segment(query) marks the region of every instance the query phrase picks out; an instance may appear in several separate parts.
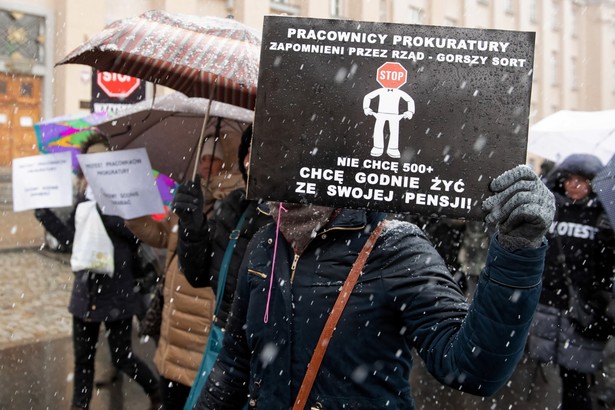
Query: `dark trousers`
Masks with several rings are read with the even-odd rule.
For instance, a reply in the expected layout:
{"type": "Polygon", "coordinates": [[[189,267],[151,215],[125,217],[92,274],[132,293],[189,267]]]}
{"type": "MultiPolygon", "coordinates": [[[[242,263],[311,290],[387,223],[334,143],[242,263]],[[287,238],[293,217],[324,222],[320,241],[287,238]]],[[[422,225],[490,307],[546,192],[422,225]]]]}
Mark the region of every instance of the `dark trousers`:
{"type": "Polygon", "coordinates": [[[560,366],[560,375],[562,382],[562,410],[592,410],[592,402],[590,394],[590,385],[587,374],[565,368],[560,366]]]}
{"type": "Polygon", "coordinates": [[[188,398],[191,388],[192,387],[161,377],[160,382],[160,388],[163,404],[163,410],[183,410],[185,404],[188,398]]]}
{"type": "MultiPolygon", "coordinates": [[[[75,364],[74,373],[74,381],[72,405],[82,408],[88,408],[92,395],[94,376],[95,357],[100,327],[100,322],[87,322],[73,316],[73,343],[75,364]]],[[[133,379],[141,386],[148,395],[155,393],[158,389],[158,382],[157,378],[150,368],[132,352],[132,319],[125,319],[120,321],[104,322],[107,333],[107,338],[113,365],[133,379]]]]}

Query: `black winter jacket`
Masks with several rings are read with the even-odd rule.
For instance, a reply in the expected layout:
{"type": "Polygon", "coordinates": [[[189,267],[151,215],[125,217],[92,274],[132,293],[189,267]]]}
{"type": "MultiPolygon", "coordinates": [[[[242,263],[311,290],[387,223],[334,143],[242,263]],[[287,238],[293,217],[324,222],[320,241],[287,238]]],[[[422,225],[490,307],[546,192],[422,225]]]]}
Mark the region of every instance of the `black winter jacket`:
{"type": "MultiPolygon", "coordinates": [[[[123,218],[101,214],[101,218],[114,247],[114,261],[115,271],[113,276],[86,271],[74,272],[75,276],[68,311],[83,320],[98,322],[120,320],[130,318],[139,311],[139,297],[133,274],[135,253],[139,241],[124,225],[123,218]]],[[[76,205],[67,223],[62,222],[50,209],[39,209],[34,213],[37,218],[49,232],[60,242],[71,247],[75,233],[74,218],[76,210],[76,205]]]]}
{"type": "MultiPolygon", "coordinates": [[[[523,352],[528,329],[538,300],[546,246],[509,252],[492,240],[485,270],[480,278],[471,307],[441,258],[419,228],[407,222],[389,221],[372,251],[333,334],[305,408],[344,409],[413,409],[413,400],[408,382],[412,365],[411,349],[415,348],[432,374],[444,384],[478,395],[491,395],[507,381],[523,352]]],[[[383,215],[375,212],[344,210],[321,230],[298,258],[282,236],[275,250],[276,225],[272,223],[260,230],[249,244],[240,271],[239,281],[221,352],[197,404],[198,409],[241,409],[249,396],[250,409],[287,409],[292,407],[312,353],[341,287],[367,238],[383,215]],[[271,272],[274,249],[276,253],[275,272],[271,272]],[[263,319],[268,306],[268,321],[263,319]]]]}
{"type": "Polygon", "coordinates": [[[218,326],[224,329],[230,312],[237,283],[237,274],[247,245],[254,234],[264,225],[273,222],[264,203],[260,204],[256,201],[246,200],[245,191],[242,187],[232,192],[217,204],[214,216],[208,219],[202,230],[198,232],[193,232],[183,228],[180,219],[179,232],[179,238],[177,250],[180,269],[193,287],[211,286],[216,293],[218,285],[218,275],[230,236],[235,229],[242,213],[246,212],[245,220],[240,230],[232,255],[228,270],[224,293],[219,312],[215,319],[218,326]]]}
{"type": "MultiPolygon", "coordinates": [[[[556,215],[547,235],[550,245],[546,256],[543,289],[540,300],[542,305],[564,311],[568,309],[568,289],[564,276],[569,275],[573,286],[585,301],[590,301],[599,311],[604,311],[611,298],[612,281],[615,274],[615,236],[610,226],[602,205],[593,191],[585,200],[575,201],[566,196],[563,181],[571,174],[581,175],[591,180],[602,167],[597,158],[584,155],[572,155],[555,168],[546,183],[554,194],[556,201],[556,215]]],[[[614,329],[608,329],[609,323],[595,323],[590,331],[586,332],[586,336],[605,340],[608,335],[613,333],[614,329]]]]}

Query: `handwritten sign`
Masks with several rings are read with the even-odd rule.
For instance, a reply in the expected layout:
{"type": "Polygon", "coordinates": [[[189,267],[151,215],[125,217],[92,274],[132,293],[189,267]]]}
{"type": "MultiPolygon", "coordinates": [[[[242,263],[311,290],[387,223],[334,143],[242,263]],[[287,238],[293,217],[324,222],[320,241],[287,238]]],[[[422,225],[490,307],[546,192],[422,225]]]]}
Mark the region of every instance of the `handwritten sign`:
{"type": "Polygon", "coordinates": [[[525,162],[535,33],[524,32],[273,16],[265,16],[248,189],[248,197],[301,203],[477,219],[482,219],[481,201],[489,195],[488,182],[506,170],[525,162]]]}
{"type": "Polygon", "coordinates": [[[72,162],[70,152],[57,153],[19,158],[13,159],[12,172],[13,210],[17,212],[32,209],[43,208],[67,207],[72,205],[73,194],[72,187],[72,162]]]}
{"type": "Polygon", "coordinates": [[[152,169],[145,148],[78,155],[77,158],[88,184],[91,188],[96,200],[104,214],[120,216],[125,219],[131,219],[146,215],[159,214],[164,212],[163,204],[152,173],[152,169]]]}

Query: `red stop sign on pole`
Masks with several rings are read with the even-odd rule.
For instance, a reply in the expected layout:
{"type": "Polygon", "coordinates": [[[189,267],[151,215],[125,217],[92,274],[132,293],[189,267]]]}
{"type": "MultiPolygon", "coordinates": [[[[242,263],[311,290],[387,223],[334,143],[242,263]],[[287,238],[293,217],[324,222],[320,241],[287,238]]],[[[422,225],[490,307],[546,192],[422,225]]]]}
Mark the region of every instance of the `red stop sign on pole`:
{"type": "Polygon", "coordinates": [[[400,87],[406,83],[407,79],[407,71],[400,63],[394,62],[387,62],[378,68],[377,73],[377,80],[380,85],[385,88],[390,88],[395,89],[400,87]]]}
{"type": "Polygon", "coordinates": [[[109,97],[120,98],[124,98],[129,97],[139,86],[142,80],[126,75],[109,72],[98,72],[96,80],[98,85],[109,97]]]}

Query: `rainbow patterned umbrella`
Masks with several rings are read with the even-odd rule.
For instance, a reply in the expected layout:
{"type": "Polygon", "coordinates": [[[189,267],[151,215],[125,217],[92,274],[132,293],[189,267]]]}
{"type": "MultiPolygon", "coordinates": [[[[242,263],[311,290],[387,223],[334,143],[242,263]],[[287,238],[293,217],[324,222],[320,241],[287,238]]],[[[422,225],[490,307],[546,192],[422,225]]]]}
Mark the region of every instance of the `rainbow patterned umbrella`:
{"type": "Polygon", "coordinates": [[[36,134],[39,152],[44,154],[69,151],[72,153],[73,169],[75,173],[78,168],[77,156],[81,145],[91,134],[95,129],[96,125],[103,122],[107,119],[107,112],[96,112],[88,115],[69,115],[57,117],[41,122],[35,124],[34,129],[36,134]]]}
{"type": "MultiPolygon", "coordinates": [[[[80,152],[80,146],[92,133],[97,130],[96,126],[108,120],[108,116],[106,112],[96,112],[85,115],[69,115],[57,117],[41,122],[35,124],[34,127],[37,139],[38,150],[43,154],[70,151],[72,155],[73,172],[76,173],[78,168],[77,156],[80,152]]],[[[156,170],[153,170],[153,175],[162,199],[166,211],[171,204],[175,190],[178,184],[172,179],[166,175],[162,174],[156,170]]]]}

